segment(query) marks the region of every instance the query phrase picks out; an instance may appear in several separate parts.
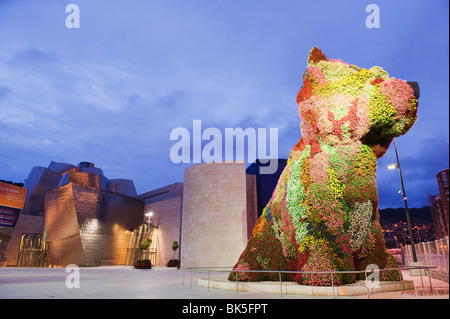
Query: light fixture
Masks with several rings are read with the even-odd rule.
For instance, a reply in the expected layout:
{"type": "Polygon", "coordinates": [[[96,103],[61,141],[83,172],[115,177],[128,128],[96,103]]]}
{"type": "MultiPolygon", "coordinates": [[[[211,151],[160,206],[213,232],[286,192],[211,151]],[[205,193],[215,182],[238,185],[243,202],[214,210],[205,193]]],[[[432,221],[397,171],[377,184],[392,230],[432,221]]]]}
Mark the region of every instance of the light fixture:
{"type": "Polygon", "coordinates": [[[404,186],[400,164],[395,138],[393,138],[394,146],[396,157],[397,163],[393,163],[387,166],[386,168],[391,170],[396,168],[398,169],[401,185],[402,188],[400,193],[403,195],[403,199],[404,203],[408,230],[411,246],[413,258],[413,262],[417,262],[417,257],[415,249],[414,238],[413,231],[412,230],[410,218],[408,210],[407,201],[407,199],[404,186]]]}
{"type": "Polygon", "coordinates": [[[390,170],[397,168],[398,168],[398,165],[394,163],[390,164],[386,167],[386,168],[390,170]]]}
{"type": "Polygon", "coordinates": [[[150,228],[151,221],[151,217],[154,215],[153,212],[149,211],[151,212],[149,212],[146,214],[144,215],[149,217],[148,222],[150,228]]]}

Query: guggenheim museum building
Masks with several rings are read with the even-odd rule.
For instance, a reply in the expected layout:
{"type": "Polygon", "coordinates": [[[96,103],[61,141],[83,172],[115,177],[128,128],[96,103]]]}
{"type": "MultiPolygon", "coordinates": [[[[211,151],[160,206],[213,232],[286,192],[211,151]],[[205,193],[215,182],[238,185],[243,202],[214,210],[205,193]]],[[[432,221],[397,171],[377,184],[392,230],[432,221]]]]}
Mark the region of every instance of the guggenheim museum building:
{"type": "Polygon", "coordinates": [[[286,164],[286,160],[278,160],[278,172],[269,175],[259,174],[259,168],[262,164],[257,161],[247,168],[245,162],[204,163],[191,166],[185,169],[183,182],[172,184],[141,194],[137,194],[133,181],[128,179],[108,179],[101,169],[89,162],[82,162],[77,165],[51,162],[48,167],[34,167],[30,172],[23,187],[27,189],[26,198],[21,212],[13,229],[0,229],[3,241],[0,247],[0,260],[3,266],[34,267],[64,267],[72,263],[79,266],[120,265],[133,265],[137,259],[149,258],[154,266],[165,266],[171,258],[180,260],[181,267],[233,267],[246,245],[258,216],[271,196],[281,172],[286,164]],[[139,244],[147,238],[152,239],[150,247],[140,251],[139,244]],[[178,249],[172,250],[173,241],[178,242],[178,249]]]}

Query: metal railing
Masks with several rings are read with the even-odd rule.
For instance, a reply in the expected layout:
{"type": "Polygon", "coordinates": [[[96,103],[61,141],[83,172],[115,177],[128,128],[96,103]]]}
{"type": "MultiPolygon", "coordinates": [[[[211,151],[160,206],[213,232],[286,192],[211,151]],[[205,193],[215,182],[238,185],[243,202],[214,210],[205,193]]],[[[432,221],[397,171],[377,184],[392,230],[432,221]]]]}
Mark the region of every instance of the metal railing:
{"type": "MultiPolygon", "coordinates": [[[[432,265],[436,267],[435,271],[444,274],[449,275],[449,236],[432,242],[421,242],[415,244],[415,248],[418,262],[422,262],[423,264],[432,265]]],[[[402,252],[404,256],[406,265],[407,264],[413,261],[411,246],[407,245],[402,247],[402,252]]]]}
{"type": "MultiPolygon", "coordinates": [[[[339,286],[334,285],[335,274],[358,274],[365,273],[365,278],[367,295],[369,298],[370,292],[370,287],[367,283],[368,275],[373,273],[387,271],[398,271],[399,275],[399,278],[402,278],[401,273],[402,270],[420,270],[420,275],[422,288],[425,289],[422,273],[426,273],[429,279],[430,291],[433,292],[430,270],[436,268],[435,266],[405,266],[405,267],[382,269],[378,269],[347,271],[291,271],[269,270],[242,270],[226,268],[228,269],[208,268],[180,268],[183,272],[183,286],[185,283],[185,271],[190,271],[190,286],[192,289],[193,272],[207,272],[208,278],[208,292],[210,289],[211,273],[217,272],[234,273],[245,273],[278,273],[281,298],[283,295],[283,285],[282,274],[329,274],[331,278],[331,285],[333,294],[333,298],[336,298],[335,287],[339,289],[339,286]]],[[[236,289],[236,293],[239,294],[239,282],[247,283],[244,281],[238,281],[239,276],[236,274],[235,279],[236,289]]],[[[401,293],[402,295],[405,289],[403,281],[400,281],[401,285],[401,293]]],[[[372,294],[374,291],[372,287],[372,294]]]]}

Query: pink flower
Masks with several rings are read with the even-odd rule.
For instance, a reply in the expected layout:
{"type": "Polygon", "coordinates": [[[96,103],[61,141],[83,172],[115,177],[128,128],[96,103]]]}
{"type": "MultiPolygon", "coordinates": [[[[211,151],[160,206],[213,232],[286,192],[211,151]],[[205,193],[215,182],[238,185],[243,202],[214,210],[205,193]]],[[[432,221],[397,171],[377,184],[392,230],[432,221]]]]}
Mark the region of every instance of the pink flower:
{"type": "Polygon", "coordinates": [[[414,91],[407,82],[399,79],[395,79],[390,81],[386,81],[382,83],[380,89],[380,93],[386,95],[388,102],[392,104],[397,112],[396,118],[402,117],[407,114],[409,106],[408,100],[414,99],[414,91]]]}
{"type": "Polygon", "coordinates": [[[315,81],[317,81],[319,85],[324,83],[328,82],[324,73],[322,70],[314,66],[310,66],[307,70],[308,74],[314,75],[313,76],[315,81]]]}

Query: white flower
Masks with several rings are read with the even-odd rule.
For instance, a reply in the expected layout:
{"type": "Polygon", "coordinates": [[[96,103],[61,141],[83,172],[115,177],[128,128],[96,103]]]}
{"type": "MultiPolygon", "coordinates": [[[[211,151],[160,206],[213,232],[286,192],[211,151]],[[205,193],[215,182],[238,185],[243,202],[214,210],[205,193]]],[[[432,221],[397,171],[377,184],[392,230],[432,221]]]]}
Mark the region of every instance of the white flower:
{"type": "Polygon", "coordinates": [[[354,209],[350,212],[348,219],[350,225],[347,231],[347,235],[349,236],[350,244],[353,251],[357,250],[365,243],[371,222],[372,211],[373,207],[372,203],[369,199],[366,203],[355,203],[352,208],[354,209]]]}

